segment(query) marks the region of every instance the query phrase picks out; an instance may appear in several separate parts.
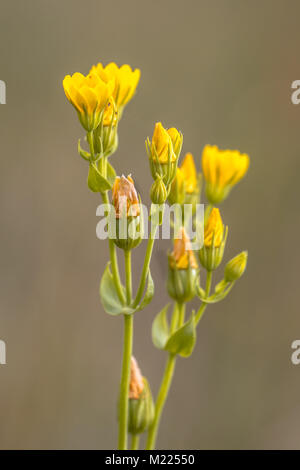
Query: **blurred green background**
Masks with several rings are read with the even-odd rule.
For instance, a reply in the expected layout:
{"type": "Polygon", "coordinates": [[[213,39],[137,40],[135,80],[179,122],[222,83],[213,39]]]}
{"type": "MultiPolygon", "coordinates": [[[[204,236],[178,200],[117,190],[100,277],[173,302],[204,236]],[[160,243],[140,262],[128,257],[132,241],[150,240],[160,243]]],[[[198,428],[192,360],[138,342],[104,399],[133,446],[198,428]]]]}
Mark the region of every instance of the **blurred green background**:
{"type": "MultiPolygon", "coordinates": [[[[291,364],[291,342],[300,338],[299,294],[299,234],[300,106],[291,104],[291,82],[300,78],[300,64],[298,55],[300,2],[296,1],[178,0],[153,1],[45,0],[1,1],[0,28],[0,78],[7,84],[7,104],[0,106],[1,140],[0,202],[1,206],[0,337],[7,344],[7,366],[0,366],[0,447],[4,449],[23,448],[114,448],[117,434],[116,407],[119,380],[123,321],[105,314],[100,304],[98,290],[100,278],[108,258],[107,244],[96,238],[98,196],[89,192],[86,183],[87,167],[77,154],[77,139],[83,136],[76,114],[65,98],[62,85],[64,75],[78,71],[87,73],[93,63],[114,61],[141,68],[142,75],[136,96],[126,109],[119,131],[120,147],[113,160],[119,174],[132,172],[144,203],[149,203],[150,174],[144,146],[145,137],[151,136],[155,121],[180,128],[184,135],[184,152],[192,151],[200,171],[201,148],[208,143],[249,153],[251,160],[249,172],[221,208],[224,222],[229,225],[229,237],[225,260],[244,249],[250,252],[247,272],[225,301],[208,309],[200,325],[196,349],[191,358],[179,360],[174,382],[161,424],[158,443],[160,448],[277,448],[299,448],[300,416],[300,368],[291,364]]],[[[150,330],[153,317],[166,303],[165,281],[167,266],[165,252],[171,246],[165,241],[156,244],[152,265],[157,294],[146,310],[136,315],[134,353],[155,394],[158,388],[166,356],[152,346],[150,330]]],[[[134,277],[138,279],[146,242],[135,252],[134,277]]]]}

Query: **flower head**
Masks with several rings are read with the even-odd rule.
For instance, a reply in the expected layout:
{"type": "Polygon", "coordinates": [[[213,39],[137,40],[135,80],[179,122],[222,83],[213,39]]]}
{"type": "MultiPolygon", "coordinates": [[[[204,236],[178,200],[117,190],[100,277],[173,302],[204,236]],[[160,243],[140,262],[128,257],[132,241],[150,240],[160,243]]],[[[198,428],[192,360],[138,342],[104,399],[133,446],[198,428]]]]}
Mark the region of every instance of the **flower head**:
{"type": "Polygon", "coordinates": [[[187,153],[180,167],[180,172],[182,173],[182,177],[185,183],[185,189],[186,193],[190,194],[196,191],[197,189],[197,172],[193,156],[191,153],[187,153]]]}
{"type": "Polygon", "coordinates": [[[136,360],[132,355],[131,359],[130,370],[130,380],[129,395],[129,399],[139,399],[144,388],[144,383],[142,374],[136,360]]]}
{"type": "Polygon", "coordinates": [[[176,238],[174,240],[174,247],[170,257],[170,264],[171,268],[183,269],[184,270],[189,268],[189,265],[193,269],[197,269],[198,265],[193,251],[191,247],[191,243],[189,238],[184,228],[185,227],[181,227],[176,238]]]}
{"type": "Polygon", "coordinates": [[[119,67],[113,62],[112,62],[105,66],[101,63],[99,63],[95,66],[92,67],[91,72],[96,73],[100,78],[102,80],[107,83],[112,80],[114,81],[114,87],[112,95],[115,101],[117,107],[122,111],[122,109],[132,98],[136,90],[140,77],[140,70],[138,69],[133,70],[129,65],[125,64],[119,67]]]}
{"type": "Polygon", "coordinates": [[[225,271],[224,278],[226,282],[232,282],[238,280],[243,274],[246,268],[247,263],[248,253],[247,251],[243,251],[238,255],[231,259],[227,264],[225,268],[225,271]]]}
{"type": "Polygon", "coordinates": [[[152,152],[153,157],[157,155],[158,161],[162,164],[167,164],[169,160],[169,154],[170,156],[170,161],[175,163],[176,159],[176,155],[174,151],[173,144],[173,140],[175,143],[176,136],[176,132],[175,134],[176,129],[172,128],[168,130],[165,129],[160,122],[156,123],[152,139],[151,149],[153,153],[152,152]]]}
{"type": "Polygon", "coordinates": [[[222,201],[228,194],[232,187],[240,181],[247,172],[249,164],[249,156],[246,154],[242,154],[236,150],[221,150],[216,146],[205,145],[202,157],[202,164],[204,177],[206,181],[206,193],[207,197],[211,203],[217,203],[222,201]]]}
{"type": "Polygon", "coordinates": [[[214,244],[214,247],[219,247],[223,241],[224,227],[221,217],[219,209],[213,208],[205,225],[204,230],[204,244],[206,247],[210,247],[214,244]]]}
{"type": "Polygon", "coordinates": [[[120,218],[124,215],[127,217],[131,216],[136,217],[140,215],[140,207],[137,193],[134,184],[133,180],[130,175],[126,178],[123,174],[121,177],[116,177],[112,190],[112,201],[115,208],[116,218],[120,218]]]}
{"type": "Polygon", "coordinates": [[[74,73],[72,76],[68,75],[64,77],[63,84],[64,90],[67,98],[75,108],[78,113],[80,121],[84,128],[89,131],[95,128],[99,125],[101,114],[108,102],[114,87],[114,81],[110,80],[106,82],[102,81],[95,73],[91,73],[85,76],[80,73],[74,73]]]}

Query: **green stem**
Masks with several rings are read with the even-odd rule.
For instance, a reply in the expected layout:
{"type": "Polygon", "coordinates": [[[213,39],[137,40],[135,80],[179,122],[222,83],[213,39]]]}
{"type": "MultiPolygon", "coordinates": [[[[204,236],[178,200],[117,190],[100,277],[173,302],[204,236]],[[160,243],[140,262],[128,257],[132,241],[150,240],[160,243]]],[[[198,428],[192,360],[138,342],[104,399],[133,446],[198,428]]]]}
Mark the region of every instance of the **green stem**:
{"type": "Polygon", "coordinates": [[[158,395],[155,407],[155,415],[154,420],[149,430],[146,446],[146,450],[152,450],[155,448],[155,444],[162,411],[167,398],[171,383],[174,372],[176,360],[176,356],[170,353],[167,361],[163,378],[158,395]]]}
{"type": "MultiPolygon", "coordinates": [[[[202,317],[207,306],[208,305],[204,302],[203,301],[195,317],[195,323],[197,327],[197,325],[202,317]]],[[[206,297],[208,297],[210,292],[212,280],[212,271],[207,271],[206,282],[206,287],[205,291],[206,297]]]]}
{"type": "Polygon", "coordinates": [[[126,250],[124,251],[125,263],[125,268],[126,288],[126,297],[127,305],[129,306],[131,302],[132,290],[132,286],[131,267],[131,250],[126,250]]]}
{"type": "MultiPolygon", "coordinates": [[[[149,430],[146,449],[151,450],[155,448],[156,439],[157,435],[162,412],[165,404],[172,381],[173,376],[175,368],[176,360],[176,356],[170,353],[169,355],[162,381],[158,395],[155,407],[155,415],[154,420],[149,430]]],[[[172,327],[173,331],[174,331],[182,326],[184,322],[185,312],[185,304],[176,302],[173,314],[176,320],[172,322],[172,327]]]]}
{"type": "Polygon", "coordinates": [[[206,206],[205,211],[204,218],[204,222],[205,224],[213,208],[213,204],[210,203],[206,206]]]}
{"type": "Polygon", "coordinates": [[[141,301],[145,286],[149,270],[153,248],[155,240],[155,236],[157,228],[159,224],[158,221],[154,227],[153,234],[153,238],[151,234],[149,239],[145,256],[143,268],[139,286],[137,292],[136,297],[133,303],[133,308],[137,307],[137,306],[140,302],[141,301]]]}
{"type": "Polygon", "coordinates": [[[131,450],[138,450],[139,446],[139,440],[140,438],[138,434],[132,434],[131,446],[131,450]]]}
{"type": "Polygon", "coordinates": [[[122,370],[120,387],[119,410],[119,427],[118,450],[126,450],[127,448],[128,404],[129,385],[130,379],[130,364],[132,352],[133,326],[133,315],[124,315],[124,334],[123,351],[122,370]]]}

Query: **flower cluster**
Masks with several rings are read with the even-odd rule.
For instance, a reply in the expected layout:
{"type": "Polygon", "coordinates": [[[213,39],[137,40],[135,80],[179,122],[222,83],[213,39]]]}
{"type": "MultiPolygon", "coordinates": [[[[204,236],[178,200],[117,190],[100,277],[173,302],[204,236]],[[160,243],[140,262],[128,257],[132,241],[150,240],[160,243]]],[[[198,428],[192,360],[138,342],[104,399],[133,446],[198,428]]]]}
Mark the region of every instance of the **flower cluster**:
{"type": "Polygon", "coordinates": [[[142,270],[136,290],[132,284],[131,258],[133,249],[142,241],[143,215],[140,197],[137,193],[132,175],[118,176],[109,158],[118,148],[118,126],[126,106],[134,95],[140,78],[140,71],[126,64],[119,67],[113,62],[106,66],[100,63],[92,66],[88,74],[75,73],[64,78],[63,85],[66,96],[77,112],[81,124],[86,132],[87,150],[82,149],[79,139],[78,152],[88,164],[88,174],[87,183],[90,190],[100,194],[107,209],[107,223],[110,230],[113,225],[116,233],[109,236],[109,260],[102,276],[100,284],[100,296],[104,311],[113,316],[122,316],[124,320],[124,341],[118,413],[119,421],[118,449],[127,449],[128,432],[132,437],[132,449],[138,449],[139,435],[148,431],[146,449],[154,449],[161,415],[174,372],[177,356],[189,357],[195,348],[197,327],[207,306],[219,302],[225,298],[246,269],[248,255],[245,250],[227,262],[222,280],[213,286],[213,274],[222,263],[228,234],[228,227],[224,225],[218,205],[226,199],[232,189],[246,174],[249,164],[249,156],[236,150],[221,150],[216,146],[205,145],[202,155],[202,174],[197,172],[197,167],[192,153],[186,153],[181,164],[179,162],[183,141],[183,134],[174,127],[164,127],[161,122],[155,124],[152,138],[146,138],[146,149],[153,181],[150,189],[152,230],[146,248],[142,270]],[[155,317],[152,328],[152,337],[154,345],[168,354],[167,364],[155,405],[153,403],[150,387],[132,355],[134,314],[144,309],[152,300],[154,293],[154,283],[149,269],[157,230],[161,222],[166,202],[181,207],[190,205],[191,209],[189,217],[181,213],[178,227],[172,218],[174,228],[173,245],[166,258],[168,263],[167,292],[173,303],[172,315],[168,313],[169,303],[155,317]],[[197,226],[196,209],[201,200],[202,187],[204,187],[207,201],[204,220],[200,228],[203,234],[203,245],[195,250],[188,228],[188,221],[197,226]],[[198,311],[187,314],[188,303],[196,297],[201,301],[198,311]],[[124,282],[120,276],[117,247],[124,257],[124,282]],[[206,283],[202,286],[204,273],[206,283]]]}

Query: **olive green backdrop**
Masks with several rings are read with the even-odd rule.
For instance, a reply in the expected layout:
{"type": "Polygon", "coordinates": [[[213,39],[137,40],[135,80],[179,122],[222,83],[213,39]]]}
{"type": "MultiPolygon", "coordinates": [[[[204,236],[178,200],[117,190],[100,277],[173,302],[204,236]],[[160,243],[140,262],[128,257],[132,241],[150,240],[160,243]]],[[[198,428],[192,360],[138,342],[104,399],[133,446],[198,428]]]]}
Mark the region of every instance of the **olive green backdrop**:
{"type": "MultiPolygon", "coordinates": [[[[0,338],[7,343],[7,366],[0,366],[0,448],[114,448],[117,434],[116,408],[122,341],[122,319],[109,317],[101,308],[98,291],[99,281],[108,258],[107,244],[96,238],[98,196],[89,192],[86,183],[87,167],[77,154],[77,139],[83,136],[76,114],[65,98],[62,86],[63,75],[77,71],[87,73],[93,63],[115,61],[119,64],[128,63],[142,71],[138,92],[126,110],[119,129],[120,147],[112,159],[119,173],[132,173],[144,202],[149,203],[150,174],[144,144],[156,121],[181,129],[184,135],[184,151],[193,151],[199,170],[202,147],[208,143],[249,153],[251,160],[249,172],[221,208],[224,222],[230,226],[226,260],[243,249],[249,249],[248,271],[225,301],[208,309],[200,325],[197,346],[191,358],[179,360],[174,382],[161,424],[159,443],[160,448],[299,448],[300,416],[300,368],[291,364],[291,342],[300,337],[299,292],[299,233],[300,107],[291,104],[291,82],[300,78],[299,45],[299,24],[300,4],[296,1],[179,0],[151,1],[0,0],[0,78],[7,83],[7,104],[0,106],[1,140],[0,201],[1,206],[0,319],[0,338]]],[[[165,304],[166,250],[171,246],[166,242],[156,244],[152,265],[157,294],[149,307],[136,315],[134,353],[156,394],[164,366],[165,354],[152,347],[150,330],[153,317],[165,304]]],[[[138,277],[146,243],[137,250],[134,265],[134,278],[138,277]]]]}

